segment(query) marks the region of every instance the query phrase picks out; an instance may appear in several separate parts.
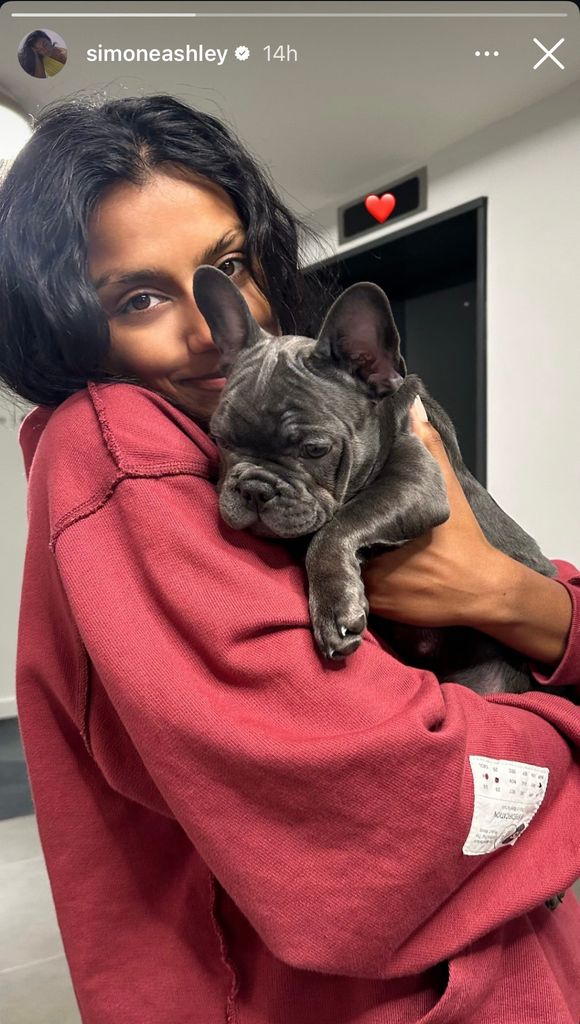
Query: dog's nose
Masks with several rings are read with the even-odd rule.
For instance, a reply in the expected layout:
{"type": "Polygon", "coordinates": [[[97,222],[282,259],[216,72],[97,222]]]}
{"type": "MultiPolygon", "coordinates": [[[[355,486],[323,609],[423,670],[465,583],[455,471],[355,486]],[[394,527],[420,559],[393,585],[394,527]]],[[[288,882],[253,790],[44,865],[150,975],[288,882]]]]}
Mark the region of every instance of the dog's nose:
{"type": "Polygon", "coordinates": [[[268,482],[261,479],[252,479],[241,481],[238,486],[239,491],[245,502],[249,505],[253,504],[257,507],[259,507],[275,496],[275,489],[273,485],[268,482]]]}

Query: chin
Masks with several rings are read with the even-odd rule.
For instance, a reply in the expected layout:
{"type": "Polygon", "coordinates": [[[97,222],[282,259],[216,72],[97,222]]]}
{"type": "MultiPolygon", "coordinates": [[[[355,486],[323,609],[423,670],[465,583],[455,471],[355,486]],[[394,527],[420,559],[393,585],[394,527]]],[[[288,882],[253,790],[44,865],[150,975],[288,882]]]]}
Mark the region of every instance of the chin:
{"type": "Polygon", "coordinates": [[[195,385],[188,385],[184,384],[175,389],[176,393],[181,405],[188,409],[194,417],[209,421],[219,403],[221,392],[201,392],[195,389],[195,385]]]}

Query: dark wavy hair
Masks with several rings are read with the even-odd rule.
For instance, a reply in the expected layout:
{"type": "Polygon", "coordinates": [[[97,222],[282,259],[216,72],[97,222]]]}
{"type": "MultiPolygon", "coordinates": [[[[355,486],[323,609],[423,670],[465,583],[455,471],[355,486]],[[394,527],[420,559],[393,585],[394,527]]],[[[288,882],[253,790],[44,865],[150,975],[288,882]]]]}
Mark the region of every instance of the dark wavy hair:
{"type": "Polygon", "coordinates": [[[50,43],[52,42],[50,36],[42,30],[35,30],[27,36],[19,51],[18,58],[21,66],[30,76],[34,74],[36,59],[35,51],[33,49],[33,43],[40,39],[44,39],[50,43]]]}
{"type": "Polygon", "coordinates": [[[338,282],[332,270],[323,278],[302,273],[299,263],[307,242],[321,243],[320,235],[282,203],[268,174],[226,124],[167,95],[154,95],[103,102],[77,97],[45,108],[38,117],[31,138],[12,163],[0,185],[0,386],[31,403],[55,407],[90,381],[142,384],[137,378],[116,373],[103,367],[111,348],[108,323],[88,273],[88,222],[104,191],[117,182],[145,183],[158,166],[171,161],[220,185],[231,198],[245,228],[247,256],[252,274],[269,302],[283,332],[313,336],[338,282]]]}

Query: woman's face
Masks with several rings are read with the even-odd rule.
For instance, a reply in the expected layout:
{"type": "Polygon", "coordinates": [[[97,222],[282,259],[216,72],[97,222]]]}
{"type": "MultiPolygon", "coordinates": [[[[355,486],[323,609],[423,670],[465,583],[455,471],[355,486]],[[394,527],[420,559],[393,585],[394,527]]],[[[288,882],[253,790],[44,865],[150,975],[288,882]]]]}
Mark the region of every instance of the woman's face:
{"type": "Polygon", "coordinates": [[[50,42],[46,39],[39,38],[32,43],[32,48],[39,54],[44,55],[48,55],[50,50],[51,46],[50,42]]]}
{"type": "Polygon", "coordinates": [[[90,278],[97,290],[109,324],[112,351],[106,368],[136,375],[143,383],[174,397],[194,415],[207,423],[216,406],[225,381],[200,379],[216,372],[220,354],[213,342],[208,325],[196,305],[191,285],[196,267],[207,263],[222,269],[238,287],[258,323],[271,334],[280,331],[266,299],[251,276],[243,252],[245,232],[232,201],[222,189],[205,179],[187,180],[159,171],[142,187],[122,181],[103,196],[90,221],[88,253],[90,278]]]}

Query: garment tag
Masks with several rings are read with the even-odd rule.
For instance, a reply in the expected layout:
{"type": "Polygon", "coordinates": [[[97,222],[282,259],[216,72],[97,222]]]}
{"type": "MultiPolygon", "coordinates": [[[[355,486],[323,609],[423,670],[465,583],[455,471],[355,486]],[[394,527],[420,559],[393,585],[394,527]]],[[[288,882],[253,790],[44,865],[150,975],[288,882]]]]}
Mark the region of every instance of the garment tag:
{"type": "Polygon", "coordinates": [[[463,848],[464,855],[479,855],[487,853],[506,845],[513,845],[529,824],[542,802],[547,788],[549,768],[508,760],[496,760],[472,754],[469,758],[474,780],[474,807],[471,827],[463,848]]]}

